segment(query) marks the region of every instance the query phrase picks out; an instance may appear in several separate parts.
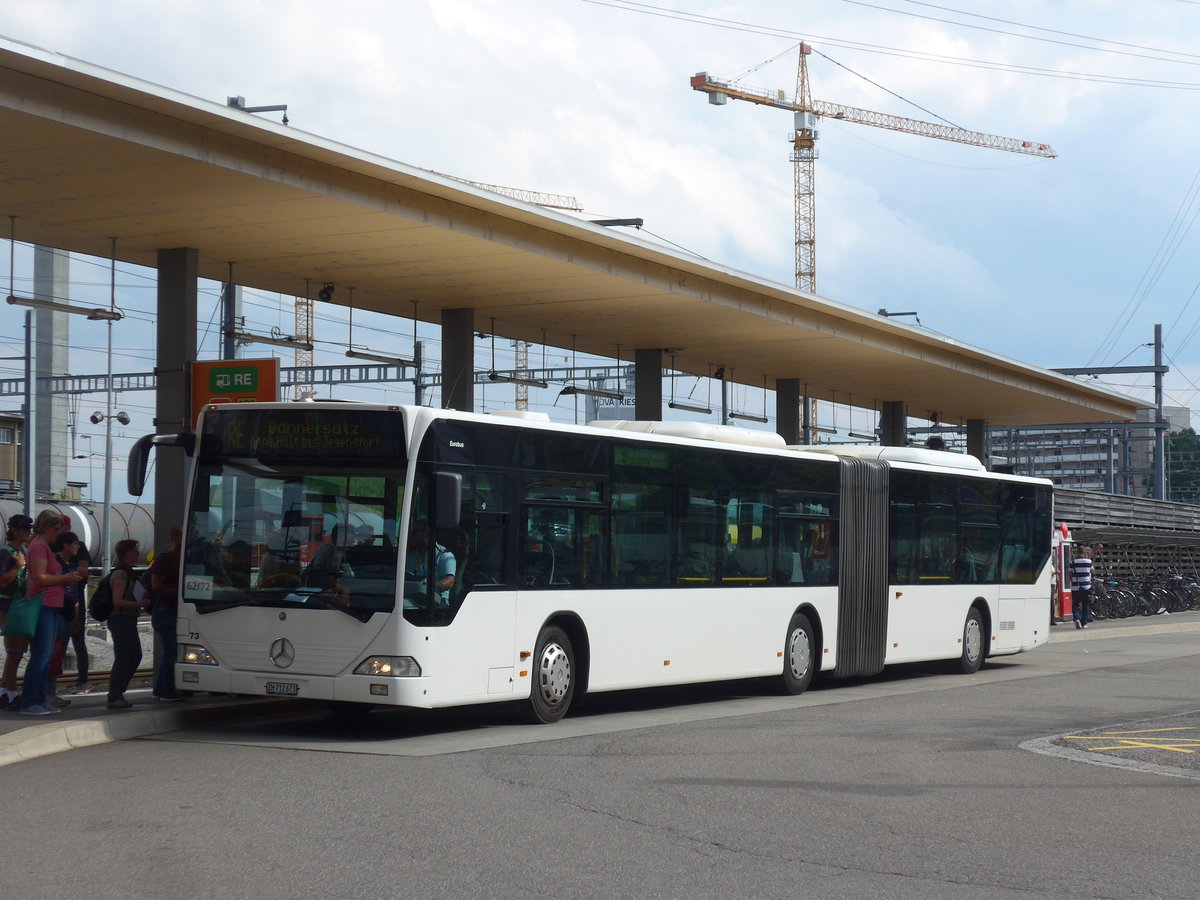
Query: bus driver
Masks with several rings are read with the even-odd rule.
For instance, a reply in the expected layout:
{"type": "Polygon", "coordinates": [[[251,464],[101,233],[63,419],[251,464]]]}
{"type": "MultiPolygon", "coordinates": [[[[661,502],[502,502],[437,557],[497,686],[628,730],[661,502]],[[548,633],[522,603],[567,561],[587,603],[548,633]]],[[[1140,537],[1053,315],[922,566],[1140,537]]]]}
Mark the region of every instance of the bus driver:
{"type": "MultiPolygon", "coordinates": [[[[429,547],[431,540],[430,527],[427,520],[419,519],[414,522],[408,537],[405,567],[405,597],[423,598],[428,590],[428,571],[429,547]]],[[[435,565],[435,579],[434,589],[438,605],[449,606],[450,594],[455,585],[456,560],[453,554],[442,545],[434,543],[435,565]]]]}

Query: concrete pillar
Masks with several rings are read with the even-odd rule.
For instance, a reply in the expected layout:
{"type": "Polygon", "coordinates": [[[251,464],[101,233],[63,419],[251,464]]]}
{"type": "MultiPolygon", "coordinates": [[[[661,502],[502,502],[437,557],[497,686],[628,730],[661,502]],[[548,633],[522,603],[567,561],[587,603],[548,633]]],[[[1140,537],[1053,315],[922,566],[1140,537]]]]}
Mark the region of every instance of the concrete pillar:
{"type": "Polygon", "coordinates": [[[442,310],[442,408],[474,412],[474,308],[458,308],[442,310]]]}
{"type": "Polygon", "coordinates": [[[800,414],[801,396],[801,385],[799,379],[778,379],[775,388],[777,434],[781,435],[789,446],[802,443],[800,414]]]}
{"type": "Polygon", "coordinates": [[[657,348],[635,350],[635,419],[641,421],[659,421],[662,417],[662,350],[657,348]]]}
{"type": "MultiPolygon", "coordinates": [[[[36,430],[33,473],[35,490],[43,496],[57,497],[66,489],[68,457],[70,450],[68,395],[44,393],[38,396],[35,405],[35,421],[31,424],[36,430]]],[[[34,309],[34,316],[36,320],[34,358],[35,387],[44,379],[69,375],[70,314],[56,310],[34,309]]],[[[34,298],[44,300],[70,303],[69,288],[69,255],[66,251],[40,246],[34,246],[34,298]]]]}
{"type": "MultiPolygon", "coordinates": [[[[157,345],[155,373],[157,378],[155,433],[166,434],[193,430],[197,411],[191,410],[190,364],[197,357],[197,251],[191,247],[158,250],[157,317],[156,329],[157,345]]],[[[155,490],[154,551],[168,548],[171,526],[183,523],[185,496],[189,462],[182,448],[160,447],[154,451],[155,490]]],[[[143,547],[143,554],[151,549],[143,547]]]]}
{"type": "Polygon", "coordinates": [[[907,419],[906,404],[902,401],[884,401],[881,406],[880,423],[880,437],[882,446],[904,447],[908,442],[907,431],[907,419]]]}
{"type": "Polygon", "coordinates": [[[966,425],[967,453],[979,459],[990,470],[990,454],[987,442],[986,420],[980,419],[968,419],[966,425]]]}

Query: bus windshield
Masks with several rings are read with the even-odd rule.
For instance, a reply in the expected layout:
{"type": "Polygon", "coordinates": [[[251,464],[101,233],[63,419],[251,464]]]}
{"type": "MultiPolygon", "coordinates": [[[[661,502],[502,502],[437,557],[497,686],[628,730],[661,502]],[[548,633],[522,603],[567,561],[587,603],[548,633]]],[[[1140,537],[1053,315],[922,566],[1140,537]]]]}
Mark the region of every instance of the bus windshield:
{"type": "MultiPolygon", "coordinates": [[[[228,434],[242,430],[261,433],[265,426],[283,430],[277,422],[245,421],[245,414],[234,411],[213,415],[205,423],[194,478],[189,517],[185,531],[183,600],[194,604],[202,615],[244,605],[338,610],[365,621],[375,612],[390,612],[396,607],[396,583],[405,458],[392,446],[387,454],[305,454],[290,452],[290,447],[262,446],[235,448],[228,434]],[[249,450],[258,454],[234,455],[249,450]]],[[[332,413],[339,423],[346,417],[332,413]]]]}
{"type": "Polygon", "coordinates": [[[272,468],[232,462],[216,466],[202,466],[197,474],[186,541],[184,600],[196,603],[200,613],[242,605],[293,606],[340,609],[365,620],[373,611],[390,611],[395,607],[398,536],[404,472],[370,472],[289,467],[272,468]]]}

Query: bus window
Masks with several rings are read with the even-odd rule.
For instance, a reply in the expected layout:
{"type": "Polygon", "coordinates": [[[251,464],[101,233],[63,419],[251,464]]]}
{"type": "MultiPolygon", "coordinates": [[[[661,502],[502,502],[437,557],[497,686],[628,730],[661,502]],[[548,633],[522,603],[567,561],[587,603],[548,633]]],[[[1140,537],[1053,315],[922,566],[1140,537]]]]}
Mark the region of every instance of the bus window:
{"type": "Polygon", "coordinates": [[[605,569],[604,552],[605,532],[603,511],[596,509],[576,508],[555,506],[547,507],[530,505],[525,507],[521,562],[522,583],[526,588],[587,587],[603,585],[605,569]]]}
{"type": "Polygon", "coordinates": [[[520,467],[547,472],[576,473],[608,472],[608,442],[589,437],[545,432],[531,431],[520,434],[517,445],[518,463],[520,467]]]}
{"type": "Polygon", "coordinates": [[[778,554],[774,578],[776,584],[815,585],[833,584],[836,580],[836,534],[834,521],[782,515],[777,521],[778,545],[778,554]]]}
{"type": "Polygon", "coordinates": [[[1036,485],[1014,484],[1003,489],[1002,496],[1000,569],[1001,580],[1007,583],[1034,583],[1049,554],[1051,494],[1048,488],[1036,485]]]}
{"type": "Polygon", "coordinates": [[[690,448],[677,448],[675,452],[678,527],[676,533],[674,552],[675,582],[682,586],[699,586],[716,583],[718,573],[719,553],[725,545],[726,511],[718,502],[719,492],[724,476],[720,456],[690,448]]]}
{"type": "Polygon", "coordinates": [[[614,444],[610,496],[611,550],[609,584],[616,586],[667,585],[671,579],[671,476],[672,451],[668,448],[618,444],[614,444]]]}
{"type": "Polygon", "coordinates": [[[524,479],[524,498],[534,500],[598,503],[602,496],[602,483],[600,479],[590,478],[570,478],[555,476],[529,475],[524,479]]]}
{"type": "Polygon", "coordinates": [[[901,584],[918,583],[917,551],[919,544],[919,536],[917,512],[917,494],[918,474],[894,469],[890,476],[890,527],[889,570],[892,583],[901,584]]]}
{"type": "Polygon", "coordinates": [[[770,494],[754,492],[740,492],[726,503],[727,540],[722,573],[722,582],[746,585],[765,585],[771,582],[772,567],[771,552],[773,534],[774,512],[769,502],[770,494]]]}
{"type": "Polygon", "coordinates": [[[959,548],[957,515],[955,502],[957,495],[957,480],[954,476],[932,475],[921,475],[919,482],[919,581],[924,582],[950,582],[956,579],[956,570],[959,548]]]}
{"type": "Polygon", "coordinates": [[[453,596],[459,599],[474,588],[503,585],[506,581],[505,555],[505,536],[508,518],[508,476],[502,473],[486,472],[465,472],[463,476],[462,508],[459,527],[439,532],[439,539],[456,558],[457,581],[453,596]]]}
{"type": "Polygon", "coordinates": [[[670,580],[670,542],[669,488],[663,485],[613,484],[611,496],[611,540],[612,544],[611,581],[613,585],[630,585],[668,584],[670,580]]]}
{"type": "Polygon", "coordinates": [[[997,570],[1000,547],[1000,487],[997,483],[971,478],[962,478],[960,484],[960,498],[959,515],[962,544],[959,557],[959,581],[967,583],[991,583],[997,580],[997,570]]]}
{"type": "Polygon", "coordinates": [[[717,565],[717,547],[723,545],[723,540],[719,545],[717,536],[725,524],[724,510],[718,507],[714,498],[715,488],[704,490],[692,489],[686,491],[683,509],[677,534],[678,541],[676,550],[677,582],[686,585],[712,584],[715,580],[717,565]]]}
{"type": "Polygon", "coordinates": [[[959,560],[960,571],[958,580],[965,583],[991,583],[997,581],[997,565],[1000,541],[1000,528],[969,525],[961,525],[962,544],[959,560]]]}

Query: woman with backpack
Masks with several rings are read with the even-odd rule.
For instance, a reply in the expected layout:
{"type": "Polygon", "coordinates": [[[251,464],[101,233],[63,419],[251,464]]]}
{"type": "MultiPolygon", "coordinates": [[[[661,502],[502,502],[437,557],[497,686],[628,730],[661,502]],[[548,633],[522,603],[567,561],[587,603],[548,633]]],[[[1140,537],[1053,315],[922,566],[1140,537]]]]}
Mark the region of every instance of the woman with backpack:
{"type": "Polygon", "coordinates": [[[133,705],[123,696],[142,659],[141,642],[137,627],[137,620],[142,610],[149,608],[152,598],[148,593],[139,600],[134,594],[135,581],[132,570],[140,555],[140,544],[134,540],[121,540],[115,545],[114,552],[116,563],[110,576],[113,609],[107,620],[114,653],[107,700],[107,709],[130,709],[133,705]]]}
{"type": "Polygon", "coordinates": [[[42,598],[35,632],[30,642],[30,657],[24,674],[20,714],[41,716],[56,714],[61,710],[46,703],[46,685],[55,640],[58,635],[66,586],[83,580],[77,571],[64,572],[50,545],[66,527],[62,516],[50,510],[42,510],[34,524],[33,537],[26,550],[27,566],[26,596],[31,597],[41,594],[42,598]]]}
{"type": "MultiPolygon", "coordinates": [[[[24,594],[26,575],[26,561],[24,549],[31,537],[33,520],[21,513],[10,517],[7,524],[6,542],[0,550],[0,630],[2,630],[13,598],[24,594]]],[[[28,639],[5,636],[4,640],[5,656],[0,684],[0,708],[17,712],[20,707],[20,694],[17,688],[17,674],[20,661],[28,645],[28,639]]]]}

